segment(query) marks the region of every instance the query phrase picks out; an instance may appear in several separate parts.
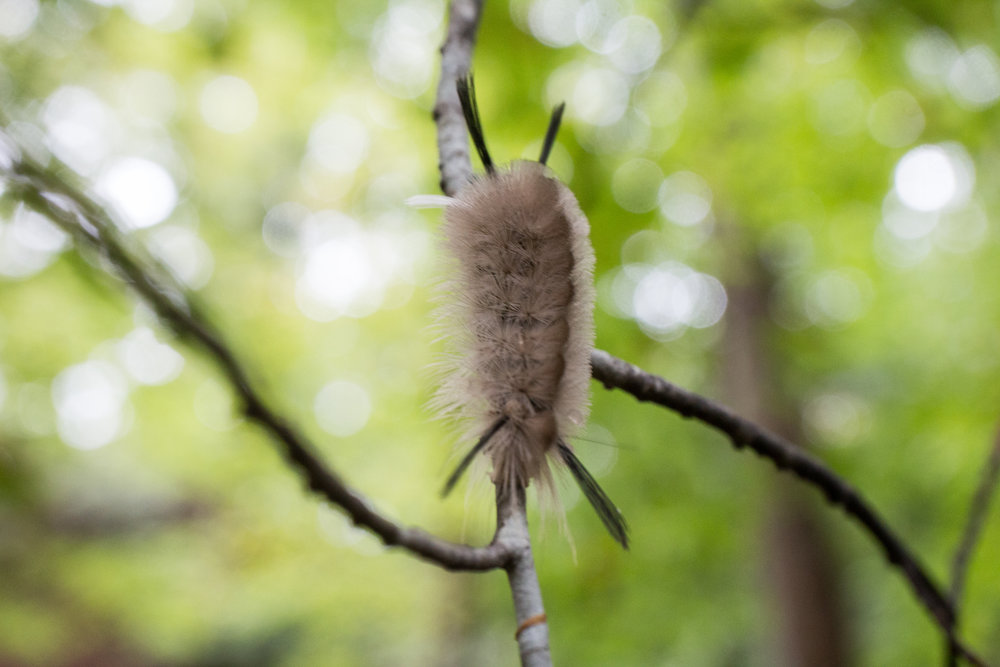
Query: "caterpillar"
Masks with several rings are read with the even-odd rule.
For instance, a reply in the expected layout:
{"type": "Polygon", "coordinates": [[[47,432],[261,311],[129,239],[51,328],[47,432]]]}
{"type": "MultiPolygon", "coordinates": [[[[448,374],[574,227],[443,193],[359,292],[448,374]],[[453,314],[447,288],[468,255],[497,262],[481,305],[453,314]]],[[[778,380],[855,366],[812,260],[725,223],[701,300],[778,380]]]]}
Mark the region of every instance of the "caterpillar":
{"type": "Polygon", "coordinates": [[[417,197],[410,200],[411,205],[444,207],[444,247],[455,263],[455,275],[446,287],[452,301],[443,308],[442,320],[455,354],[435,401],[444,412],[456,415],[470,425],[468,439],[479,438],[445,483],[443,494],[447,494],[478,455],[485,454],[493,464],[492,479],[502,493],[525,487],[533,480],[550,492],[554,488],[550,462],[567,468],[613,538],[628,549],[628,528],[621,513],[576,456],[567,440],[587,420],[590,359],[594,336],[592,276],[595,257],[589,239],[589,225],[572,192],[544,166],[555,141],[565,105],[554,108],[538,161],[515,161],[505,168],[494,164],[486,146],[471,76],[457,80],[457,91],[469,133],[486,173],[472,178],[455,197],[417,197]]]}

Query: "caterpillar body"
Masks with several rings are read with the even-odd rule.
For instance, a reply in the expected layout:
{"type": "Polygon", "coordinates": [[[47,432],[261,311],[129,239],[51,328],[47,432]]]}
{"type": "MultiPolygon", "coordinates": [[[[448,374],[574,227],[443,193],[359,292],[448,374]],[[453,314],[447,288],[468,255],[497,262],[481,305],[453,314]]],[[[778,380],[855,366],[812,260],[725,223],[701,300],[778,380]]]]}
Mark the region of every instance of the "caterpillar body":
{"type": "Polygon", "coordinates": [[[552,489],[549,461],[566,466],[614,539],[627,549],[627,527],[624,518],[572,451],[568,439],[587,419],[590,358],[594,338],[592,278],[594,255],[589,239],[589,225],[570,189],[552,176],[545,163],[554,142],[564,106],[557,107],[550,122],[539,162],[518,161],[505,168],[495,166],[486,148],[471,78],[459,79],[457,86],[468,130],[487,173],[473,179],[454,197],[417,198],[410,203],[443,206],[445,247],[456,263],[456,274],[447,287],[454,300],[444,308],[443,316],[456,354],[436,399],[440,407],[469,423],[469,437],[479,439],[446,482],[444,492],[448,493],[474,458],[483,453],[492,460],[494,482],[502,492],[527,486],[531,480],[552,489]]]}

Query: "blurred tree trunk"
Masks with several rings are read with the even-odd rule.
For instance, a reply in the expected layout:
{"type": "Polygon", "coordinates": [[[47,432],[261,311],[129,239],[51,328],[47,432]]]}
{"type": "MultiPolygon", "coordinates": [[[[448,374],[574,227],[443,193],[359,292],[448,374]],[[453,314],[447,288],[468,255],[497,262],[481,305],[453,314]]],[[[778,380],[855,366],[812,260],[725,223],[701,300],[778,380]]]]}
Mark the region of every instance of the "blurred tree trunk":
{"type": "MultiPolygon", "coordinates": [[[[774,631],[775,653],[782,665],[790,667],[840,667],[848,665],[848,644],[839,590],[837,565],[818,514],[815,495],[792,480],[769,474],[771,489],[768,507],[763,509],[762,551],[767,562],[763,573],[777,624],[774,631]]],[[[727,287],[729,301],[723,345],[724,382],[728,401],[737,412],[794,442],[804,442],[798,429],[797,408],[782,387],[776,373],[779,362],[769,344],[769,329],[774,326],[767,311],[771,280],[757,262],[748,262],[734,271],[727,287]]],[[[742,243],[740,257],[756,257],[755,247],[742,243]]]]}

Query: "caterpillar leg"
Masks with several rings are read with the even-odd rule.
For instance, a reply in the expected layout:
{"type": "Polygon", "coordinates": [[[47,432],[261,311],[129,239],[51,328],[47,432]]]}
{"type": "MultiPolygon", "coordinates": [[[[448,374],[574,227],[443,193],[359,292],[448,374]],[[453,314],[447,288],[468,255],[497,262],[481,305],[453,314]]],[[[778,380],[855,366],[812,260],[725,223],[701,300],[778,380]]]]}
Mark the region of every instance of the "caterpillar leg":
{"type": "Polygon", "coordinates": [[[628,549],[628,528],[625,520],[620,511],[601,488],[568,446],[560,440],[557,446],[560,455],[580,487],[585,496],[597,513],[610,535],[626,549],[628,549]]]}
{"type": "Polygon", "coordinates": [[[477,454],[483,450],[490,440],[508,421],[508,417],[505,415],[496,420],[490,427],[481,437],[477,443],[461,461],[446,482],[442,490],[442,496],[447,496],[465,471],[472,462],[477,454]]]}

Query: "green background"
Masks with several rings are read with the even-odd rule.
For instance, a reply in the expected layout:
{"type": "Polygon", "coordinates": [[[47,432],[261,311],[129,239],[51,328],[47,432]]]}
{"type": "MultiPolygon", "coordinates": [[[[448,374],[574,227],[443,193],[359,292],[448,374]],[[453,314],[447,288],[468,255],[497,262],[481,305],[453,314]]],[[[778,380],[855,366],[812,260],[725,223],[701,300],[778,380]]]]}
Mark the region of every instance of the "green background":
{"type": "MultiPolygon", "coordinates": [[[[597,346],[686,387],[769,417],[866,494],[942,583],[997,424],[1000,305],[997,217],[998,2],[607,1],[514,0],[487,4],[474,63],[485,130],[495,160],[535,155],[552,105],[565,98],[568,113],[550,164],[576,194],[590,221],[597,256],[597,346]],[[719,284],[726,286],[728,316],[747,284],[763,299],[755,342],[720,315],[719,284]],[[943,167],[916,189],[899,180],[901,159],[931,155],[943,167]],[[934,198],[950,177],[954,195],[924,215],[900,205],[897,196],[934,198]],[[764,368],[750,387],[736,379],[734,348],[764,368]]],[[[0,99],[22,142],[46,144],[98,185],[124,156],[159,164],[177,192],[165,218],[133,233],[198,288],[199,298],[273,400],[315,440],[332,466],[388,516],[447,537],[482,545],[493,532],[489,488],[481,482],[442,501],[437,492],[451,465],[455,433],[426,407],[436,385],[430,367],[443,349],[431,324],[440,265],[435,249],[438,214],[407,209],[407,196],[438,191],[437,155],[431,115],[446,8],[437,0],[286,2],[108,3],[7,1],[36,17],[25,30],[0,36],[0,99]],[[209,96],[219,76],[238,77],[251,87],[258,111],[242,132],[211,126],[248,118],[237,89],[209,96]],[[59,122],[71,122],[80,145],[59,150],[59,122]],[[213,122],[212,107],[229,103],[236,117],[213,122]],[[325,278],[349,285],[315,297],[325,278]]],[[[15,665],[508,665],[517,662],[513,615],[504,574],[452,574],[390,550],[309,495],[258,430],[242,421],[210,360],[176,342],[95,257],[27,233],[15,202],[0,220],[0,660],[15,665]],[[144,383],[142,358],[156,353],[169,370],[144,383]],[[184,358],[151,344],[147,328],[184,358]]],[[[788,498],[773,467],[703,426],[593,384],[591,424],[575,448],[630,521],[633,549],[622,553],[569,483],[562,486],[571,541],[552,517],[530,514],[555,663],[566,665],[776,665],[783,628],[776,606],[769,538],[777,504],[793,502],[810,506],[833,555],[851,665],[935,665],[943,643],[934,625],[868,537],[812,492],[788,498]]],[[[962,630],[987,659],[1000,660],[1000,522],[989,520],[970,572],[962,630]]]]}

